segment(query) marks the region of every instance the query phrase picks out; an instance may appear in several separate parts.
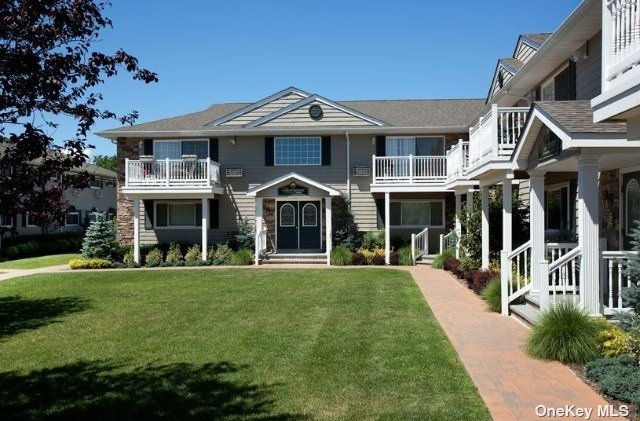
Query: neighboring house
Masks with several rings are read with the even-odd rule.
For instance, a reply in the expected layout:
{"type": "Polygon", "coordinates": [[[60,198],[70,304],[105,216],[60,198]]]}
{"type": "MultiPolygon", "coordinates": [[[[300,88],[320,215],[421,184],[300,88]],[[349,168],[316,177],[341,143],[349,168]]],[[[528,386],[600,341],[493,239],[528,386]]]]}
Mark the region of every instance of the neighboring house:
{"type": "MultiPolygon", "coordinates": [[[[65,199],[69,202],[70,208],[65,217],[53,232],[64,232],[84,229],[90,221],[92,212],[103,212],[109,220],[115,217],[116,201],[116,184],[117,174],[113,171],[102,168],[92,164],[85,164],[79,171],[86,171],[96,177],[89,188],[81,189],[70,189],[65,192],[65,199]]],[[[41,234],[41,228],[30,223],[28,213],[24,213],[14,218],[0,217],[0,223],[4,226],[13,226],[17,231],[19,235],[32,235],[41,234]]]]}
{"type": "Polygon", "coordinates": [[[139,259],[139,244],[183,240],[210,242],[223,241],[235,232],[239,219],[250,220],[256,227],[256,264],[269,252],[330,251],[332,205],[341,194],[351,199],[351,208],[361,231],[385,228],[387,263],[389,259],[391,236],[412,236],[415,257],[456,245],[461,227],[455,216],[478,189],[482,198],[482,267],[489,268],[489,189],[496,184],[503,187],[502,253],[503,313],[511,311],[529,319],[559,297],[571,297],[592,314],[623,310],[620,290],[629,283],[623,273],[633,223],[640,214],[640,0],[607,2],[584,0],[554,33],[521,34],[511,57],[499,59],[485,100],[333,101],[292,87],[252,104],[221,104],[193,114],[106,131],[100,135],[118,141],[119,173],[118,218],[120,241],[133,242],[139,259]],[[511,218],[511,193],[517,187],[530,211],[531,240],[523,244],[512,245],[511,218]],[[523,295],[528,303],[514,307],[510,303],[523,295]]]}

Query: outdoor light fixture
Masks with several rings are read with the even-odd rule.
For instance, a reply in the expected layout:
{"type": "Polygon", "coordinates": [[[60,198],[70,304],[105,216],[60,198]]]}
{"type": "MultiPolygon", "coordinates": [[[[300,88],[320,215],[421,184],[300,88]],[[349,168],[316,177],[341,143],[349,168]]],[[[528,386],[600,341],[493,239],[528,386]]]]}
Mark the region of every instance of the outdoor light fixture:
{"type": "Polygon", "coordinates": [[[236,139],[234,138],[230,138],[229,140],[229,144],[232,145],[236,145],[236,139]]]}
{"type": "Polygon", "coordinates": [[[372,136],[371,140],[371,144],[373,147],[376,143],[376,137],[374,136],[372,136]]]}

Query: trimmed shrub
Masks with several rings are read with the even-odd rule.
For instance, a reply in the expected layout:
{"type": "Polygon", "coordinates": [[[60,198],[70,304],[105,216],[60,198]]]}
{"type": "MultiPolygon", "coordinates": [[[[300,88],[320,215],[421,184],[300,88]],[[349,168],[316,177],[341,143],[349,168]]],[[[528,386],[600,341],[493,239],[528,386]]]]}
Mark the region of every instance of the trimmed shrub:
{"type": "Polygon", "coordinates": [[[160,249],[158,248],[152,248],[147,254],[145,260],[145,265],[148,267],[158,267],[162,265],[163,261],[163,255],[160,249]]]}
{"type": "Polygon", "coordinates": [[[80,258],[78,259],[73,259],[69,261],[69,265],[71,269],[97,269],[112,268],[112,263],[109,259],[93,258],[80,258]]]}
{"type": "Polygon", "coordinates": [[[602,358],[589,363],[585,366],[585,373],[588,378],[596,383],[604,394],[609,396],[640,407],[640,367],[632,356],[624,355],[623,356],[602,358]]]}
{"type": "Polygon", "coordinates": [[[410,247],[404,247],[398,250],[399,258],[399,264],[405,266],[413,266],[414,264],[412,253],[410,247]]]}
{"type": "Polygon", "coordinates": [[[166,257],[165,261],[168,266],[182,266],[184,263],[184,259],[182,255],[181,249],[179,244],[175,243],[171,243],[168,251],[166,257]]]}
{"type": "Polygon", "coordinates": [[[500,278],[495,278],[495,277],[489,281],[481,292],[481,296],[488,306],[491,311],[497,312],[501,312],[501,282],[500,278]]]}
{"type": "Polygon", "coordinates": [[[202,256],[202,252],[201,248],[199,244],[193,244],[187,251],[185,255],[185,264],[189,266],[195,266],[203,264],[202,256]]]}
{"type": "Polygon", "coordinates": [[[209,248],[207,258],[211,261],[213,265],[220,265],[229,264],[233,255],[233,251],[228,245],[224,244],[219,244],[214,248],[209,248]]]}
{"type": "Polygon", "coordinates": [[[386,264],[385,260],[385,256],[380,254],[376,254],[372,257],[371,262],[371,264],[380,266],[386,264]]]}
{"type": "Polygon", "coordinates": [[[351,251],[347,247],[343,245],[338,245],[333,248],[331,252],[331,265],[340,266],[345,266],[351,264],[352,255],[351,251]]]}
{"type": "Polygon", "coordinates": [[[447,260],[446,260],[444,264],[444,269],[448,271],[449,271],[456,276],[458,276],[460,262],[458,259],[452,258],[447,260]]]}
{"type": "Polygon", "coordinates": [[[606,357],[614,357],[622,355],[629,354],[628,342],[629,338],[627,334],[619,327],[611,324],[603,318],[599,318],[598,321],[600,329],[597,337],[598,341],[598,348],[601,354],[606,357]]]}
{"type": "Polygon", "coordinates": [[[385,245],[385,234],[384,230],[377,230],[373,231],[369,231],[364,234],[362,240],[362,249],[370,250],[372,251],[376,249],[384,249],[385,245]]]}
{"type": "Polygon", "coordinates": [[[124,265],[127,267],[133,267],[136,263],[134,258],[134,254],[132,250],[130,250],[125,253],[122,260],[124,265]]]}
{"type": "Polygon", "coordinates": [[[237,266],[246,265],[250,265],[254,263],[254,254],[252,250],[246,249],[241,249],[236,251],[231,258],[230,263],[237,266]]]}
{"type": "Polygon", "coordinates": [[[378,249],[370,250],[362,248],[357,250],[359,253],[363,254],[367,262],[367,264],[372,264],[373,257],[377,255],[382,255],[383,257],[385,252],[384,249],[378,249]]]}
{"type": "Polygon", "coordinates": [[[400,257],[399,253],[395,251],[391,251],[390,254],[390,265],[392,265],[396,266],[400,264],[400,257]]]}
{"type": "Polygon", "coordinates": [[[490,269],[486,270],[476,270],[472,272],[470,286],[473,291],[477,294],[480,294],[485,288],[489,282],[497,276],[499,280],[499,274],[490,269]]]}
{"type": "Polygon", "coordinates": [[[571,301],[560,301],[543,312],[538,322],[532,326],[531,334],[527,341],[526,348],[528,354],[533,357],[550,360],[555,360],[565,363],[573,363],[582,364],[594,360],[599,357],[597,336],[600,330],[597,321],[571,301]]]}
{"type": "Polygon", "coordinates": [[[5,238],[2,239],[2,249],[0,249],[0,257],[6,259],[10,260],[56,254],[80,252],[84,237],[84,232],[78,232],[31,236],[20,236],[5,238]]]}
{"type": "Polygon", "coordinates": [[[351,264],[360,266],[361,265],[367,265],[367,261],[365,256],[360,252],[356,252],[352,254],[351,260],[351,264]]]}
{"type": "Polygon", "coordinates": [[[81,250],[82,257],[87,258],[116,259],[118,252],[118,247],[115,238],[115,233],[113,229],[113,225],[111,221],[107,221],[104,214],[97,212],[93,214],[95,219],[90,224],[84,238],[81,250]]]}
{"type": "Polygon", "coordinates": [[[432,264],[432,267],[436,269],[443,269],[444,267],[444,263],[446,260],[455,258],[455,252],[450,250],[445,250],[444,252],[435,257],[435,258],[432,264]]]}

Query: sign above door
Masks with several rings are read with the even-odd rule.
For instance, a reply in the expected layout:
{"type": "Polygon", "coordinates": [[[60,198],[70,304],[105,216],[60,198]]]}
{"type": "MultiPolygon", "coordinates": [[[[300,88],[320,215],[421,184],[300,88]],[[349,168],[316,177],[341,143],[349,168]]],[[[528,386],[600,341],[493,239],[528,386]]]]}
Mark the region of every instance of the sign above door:
{"type": "Polygon", "coordinates": [[[292,182],[285,186],[278,188],[278,196],[291,196],[308,195],[308,187],[300,186],[296,182],[292,182]]]}

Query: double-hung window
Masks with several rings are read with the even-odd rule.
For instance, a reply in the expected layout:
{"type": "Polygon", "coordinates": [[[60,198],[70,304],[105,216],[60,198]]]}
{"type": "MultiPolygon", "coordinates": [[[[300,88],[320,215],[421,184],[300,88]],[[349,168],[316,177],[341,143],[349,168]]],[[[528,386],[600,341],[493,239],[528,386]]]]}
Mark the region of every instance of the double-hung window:
{"type": "Polygon", "coordinates": [[[279,137],[274,139],[274,165],[321,165],[321,137],[279,137]]]}
{"type": "Polygon", "coordinates": [[[10,227],[13,226],[13,218],[9,216],[0,215],[0,226],[6,227],[10,227]]]}
{"type": "Polygon", "coordinates": [[[156,203],[155,224],[157,227],[172,228],[181,228],[198,227],[202,226],[202,207],[200,203],[156,203]]]}
{"type": "Polygon", "coordinates": [[[431,201],[392,201],[390,204],[390,222],[392,227],[409,228],[444,227],[444,201],[440,200],[433,200],[431,201]]]}
{"type": "Polygon", "coordinates": [[[416,156],[441,156],[445,155],[445,146],[444,137],[440,136],[422,136],[418,137],[396,136],[386,137],[385,147],[386,149],[386,156],[407,156],[411,155],[416,156]]]}
{"type": "Polygon", "coordinates": [[[71,211],[66,213],[65,218],[65,225],[68,226],[79,226],[80,224],[80,216],[79,212],[75,211],[71,211]]]}
{"type": "Polygon", "coordinates": [[[181,159],[182,155],[196,155],[198,159],[206,159],[209,154],[209,144],[207,140],[156,140],[154,143],[154,156],[156,160],[173,159],[181,159]]]}

